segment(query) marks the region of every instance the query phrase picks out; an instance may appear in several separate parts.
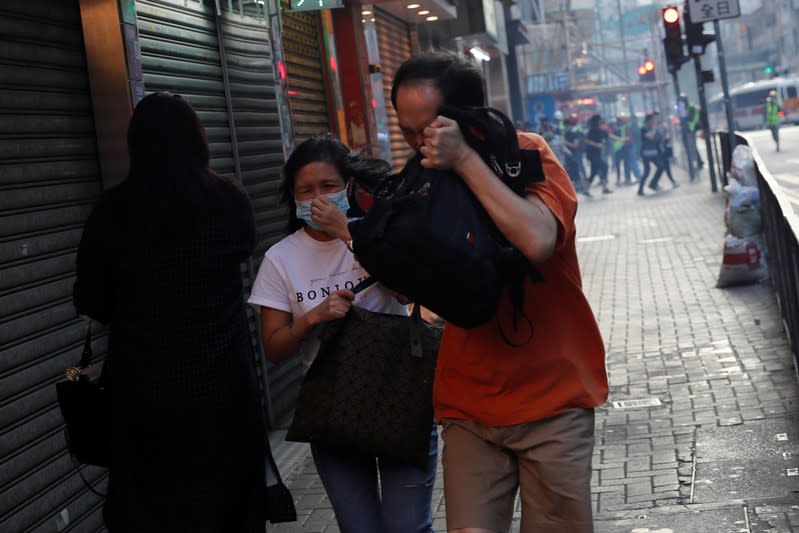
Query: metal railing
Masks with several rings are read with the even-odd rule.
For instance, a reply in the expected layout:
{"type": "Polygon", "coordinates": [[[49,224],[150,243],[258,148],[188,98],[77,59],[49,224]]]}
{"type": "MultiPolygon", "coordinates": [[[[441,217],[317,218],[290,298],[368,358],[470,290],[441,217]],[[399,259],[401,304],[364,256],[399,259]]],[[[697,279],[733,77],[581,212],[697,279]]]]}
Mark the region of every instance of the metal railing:
{"type": "MultiPolygon", "coordinates": [[[[736,146],[741,144],[749,146],[752,152],[760,196],[761,214],[767,250],[766,254],[771,281],[775,291],[783,323],[794,357],[795,369],[799,368],[799,220],[792,206],[779,185],[769,172],[762,158],[753,145],[749,143],[745,136],[736,133],[736,146]]],[[[731,167],[731,154],[729,153],[728,132],[721,131],[714,135],[714,150],[717,154],[721,179],[725,185],[728,181],[728,173],[731,167]]]]}

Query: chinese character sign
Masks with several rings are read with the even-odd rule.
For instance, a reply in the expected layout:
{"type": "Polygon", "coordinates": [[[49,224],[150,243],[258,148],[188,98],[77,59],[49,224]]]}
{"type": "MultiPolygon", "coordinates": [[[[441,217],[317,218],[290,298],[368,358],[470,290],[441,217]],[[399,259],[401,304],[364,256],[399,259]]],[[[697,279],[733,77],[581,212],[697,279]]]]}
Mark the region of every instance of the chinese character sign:
{"type": "Polygon", "coordinates": [[[721,19],[740,17],[740,9],[739,0],[689,0],[688,3],[691,21],[695,23],[699,23],[721,19]]]}

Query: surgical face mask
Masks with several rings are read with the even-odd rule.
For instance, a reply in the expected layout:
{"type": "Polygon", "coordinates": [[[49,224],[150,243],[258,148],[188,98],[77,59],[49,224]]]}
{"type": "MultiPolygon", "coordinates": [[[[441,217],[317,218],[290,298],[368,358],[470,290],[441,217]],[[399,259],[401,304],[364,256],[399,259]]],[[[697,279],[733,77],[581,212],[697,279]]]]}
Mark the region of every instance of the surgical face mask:
{"type": "MultiPolygon", "coordinates": [[[[302,201],[295,200],[296,206],[296,215],[298,219],[302,220],[312,228],[316,230],[322,230],[312,219],[311,212],[311,206],[313,199],[302,201]]],[[[350,207],[347,196],[346,186],[343,190],[332,194],[323,195],[345,213],[349,210],[350,207]]]]}

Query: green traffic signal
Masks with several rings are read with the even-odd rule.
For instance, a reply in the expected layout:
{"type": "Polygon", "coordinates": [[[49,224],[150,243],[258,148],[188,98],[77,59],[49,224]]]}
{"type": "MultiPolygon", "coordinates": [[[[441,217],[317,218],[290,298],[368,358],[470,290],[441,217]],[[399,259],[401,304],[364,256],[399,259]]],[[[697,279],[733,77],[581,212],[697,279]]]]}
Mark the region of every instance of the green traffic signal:
{"type": "Polygon", "coordinates": [[[774,69],[773,65],[767,65],[763,68],[763,72],[766,74],[772,74],[774,73],[774,69]]]}

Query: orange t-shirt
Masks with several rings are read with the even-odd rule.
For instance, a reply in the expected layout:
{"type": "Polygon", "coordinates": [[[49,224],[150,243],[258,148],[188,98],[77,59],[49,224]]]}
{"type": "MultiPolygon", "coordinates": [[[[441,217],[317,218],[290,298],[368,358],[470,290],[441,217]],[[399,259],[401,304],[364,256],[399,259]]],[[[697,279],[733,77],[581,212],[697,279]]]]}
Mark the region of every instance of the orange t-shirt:
{"type": "Polygon", "coordinates": [[[449,418],[473,420],[487,426],[507,426],[543,419],[573,407],[593,408],[605,402],[608,392],[604,346],[594,315],[583,292],[575,245],[576,194],[567,174],[543,138],[535,134],[518,133],[521,149],[539,149],[546,179],[529,187],[528,192],[536,195],[548,206],[558,222],[558,236],[554,253],[550,258],[536,266],[545,280],[539,283],[525,282],[524,310],[533,327],[532,338],[523,346],[515,347],[505,342],[500,331],[500,324],[512,342],[522,342],[530,335],[529,325],[520,317],[518,333],[513,334],[512,308],[508,295],[504,294],[497,311],[497,319],[471,329],[463,329],[448,323],[445,328],[438,360],[434,389],[435,419],[449,418]]]}

